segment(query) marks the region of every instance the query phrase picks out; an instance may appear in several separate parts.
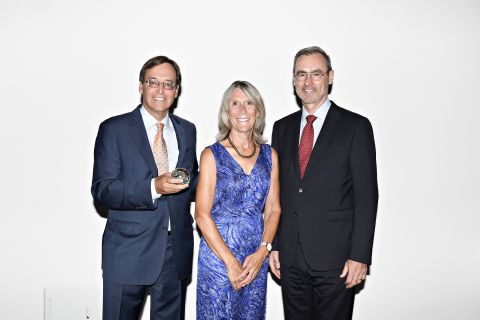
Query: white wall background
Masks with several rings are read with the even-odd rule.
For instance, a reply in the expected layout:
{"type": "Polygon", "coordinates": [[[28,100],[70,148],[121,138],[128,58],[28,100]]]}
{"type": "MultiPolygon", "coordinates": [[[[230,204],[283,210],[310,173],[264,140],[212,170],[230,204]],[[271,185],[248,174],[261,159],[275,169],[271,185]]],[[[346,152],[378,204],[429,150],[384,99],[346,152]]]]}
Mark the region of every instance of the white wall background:
{"type": "MultiPolygon", "coordinates": [[[[216,132],[216,116],[222,93],[233,80],[244,79],[254,83],[264,96],[268,115],[265,136],[270,137],[273,121],[296,110],[290,78],[293,56],[301,48],[317,44],[331,54],[335,71],[335,85],[331,97],[338,104],[369,117],[373,124],[377,143],[380,198],[372,271],[365,288],[356,298],[355,319],[480,319],[478,266],[480,262],[480,222],[478,204],[480,173],[479,135],[480,3],[474,0],[294,1],[139,1],[135,2],[107,1],[3,0],[0,4],[1,189],[0,260],[0,319],[43,320],[43,288],[54,286],[101,286],[101,238],[105,222],[93,209],[90,191],[94,141],[99,123],[107,117],[132,110],[138,102],[138,71],[148,58],[160,54],[168,55],[180,64],[184,78],[183,91],[176,114],[196,122],[198,132],[198,152],[213,142],[216,132]]],[[[267,319],[282,319],[280,290],[271,280],[269,286],[267,319]]],[[[187,319],[194,319],[194,283],[189,287],[187,319]]]]}

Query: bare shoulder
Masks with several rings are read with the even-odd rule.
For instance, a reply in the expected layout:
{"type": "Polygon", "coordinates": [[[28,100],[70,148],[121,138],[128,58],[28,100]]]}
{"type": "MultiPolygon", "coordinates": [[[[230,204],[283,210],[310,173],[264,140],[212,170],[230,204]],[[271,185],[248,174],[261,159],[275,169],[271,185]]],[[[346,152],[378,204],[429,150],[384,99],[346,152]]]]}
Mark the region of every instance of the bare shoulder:
{"type": "Polygon", "coordinates": [[[201,153],[201,154],[200,158],[203,159],[207,160],[207,159],[211,158],[212,159],[214,158],[213,153],[210,147],[206,147],[201,153]]]}
{"type": "Polygon", "coordinates": [[[271,152],[272,160],[274,163],[278,161],[278,154],[276,149],[272,146],[270,146],[271,152]]]}
{"type": "Polygon", "coordinates": [[[206,147],[202,152],[200,156],[200,167],[204,169],[209,168],[215,168],[215,160],[214,155],[210,147],[206,147]]]}
{"type": "Polygon", "coordinates": [[[212,152],[211,148],[207,147],[202,152],[200,158],[199,184],[197,188],[197,201],[198,199],[198,195],[205,191],[209,190],[209,192],[215,189],[216,179],[216,164],[213,152],[212,152]]]}

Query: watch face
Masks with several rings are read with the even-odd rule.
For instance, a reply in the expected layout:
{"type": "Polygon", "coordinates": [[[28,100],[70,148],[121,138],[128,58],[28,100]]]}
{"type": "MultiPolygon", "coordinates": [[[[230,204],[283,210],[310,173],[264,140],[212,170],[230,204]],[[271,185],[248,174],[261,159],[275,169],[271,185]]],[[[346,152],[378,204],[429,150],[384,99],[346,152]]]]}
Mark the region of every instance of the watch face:
{"type": "Polygon", "coordinates": [[[267,250],[270,251],[272,250],[272,245],[269,243],[267,243],[267,250]]]}

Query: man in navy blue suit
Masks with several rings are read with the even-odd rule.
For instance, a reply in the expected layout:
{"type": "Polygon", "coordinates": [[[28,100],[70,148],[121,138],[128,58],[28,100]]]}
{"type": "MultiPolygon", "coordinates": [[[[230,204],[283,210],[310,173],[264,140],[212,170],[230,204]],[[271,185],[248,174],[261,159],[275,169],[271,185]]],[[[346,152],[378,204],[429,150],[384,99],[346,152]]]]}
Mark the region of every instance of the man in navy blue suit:
{"type": "Polygon", "coordinates": [[[108,218],[103,236],[102,253],[103,285],[103,319],[139,319],[147,294],[151,296],[151,319],[184,319],[186,285],[191,277],[193,250],[193,220],[190,213],[190,201],[193,195],[198,169],[196,154],[196,130],[193,124],[169,112],[178,96],[181,83],[181,72],[176,62],[164,56],[157,56],[147,61],[141,69],[139,77],[139,89],[142,103],[131,112],[110,118],[101,123],[95,143],[93,178],[91,190],[95,202],[108,208],[108,218]],[[182,180],[173,178],[170,173],[174,168],[186,168],[191,174],[191,184],[181,184],[182,180]]]}

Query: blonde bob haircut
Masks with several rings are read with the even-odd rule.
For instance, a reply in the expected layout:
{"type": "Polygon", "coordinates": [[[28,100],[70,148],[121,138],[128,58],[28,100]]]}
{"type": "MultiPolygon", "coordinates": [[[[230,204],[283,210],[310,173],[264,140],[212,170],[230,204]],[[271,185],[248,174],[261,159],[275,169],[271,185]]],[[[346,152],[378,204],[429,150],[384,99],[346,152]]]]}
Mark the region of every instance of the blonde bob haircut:
{"type": "Polygon", "coordinates": [[[227,138],[232,128],[229,118],[229,111],[230,99],[235,89],[239,89],[255,104],[258,115],[255,121],[253,129],[253,141],[258,144],[262,144],[266,142],[262,134],[265,126],[265,109],[263,100],[258,90],[250,83],[246,81],[235,81],[228,87],[223,96],[218,116],[219,132],[216,140],[221,141],[227,138]]]}

